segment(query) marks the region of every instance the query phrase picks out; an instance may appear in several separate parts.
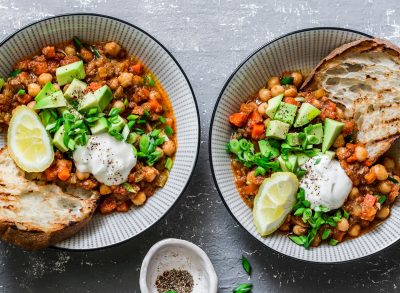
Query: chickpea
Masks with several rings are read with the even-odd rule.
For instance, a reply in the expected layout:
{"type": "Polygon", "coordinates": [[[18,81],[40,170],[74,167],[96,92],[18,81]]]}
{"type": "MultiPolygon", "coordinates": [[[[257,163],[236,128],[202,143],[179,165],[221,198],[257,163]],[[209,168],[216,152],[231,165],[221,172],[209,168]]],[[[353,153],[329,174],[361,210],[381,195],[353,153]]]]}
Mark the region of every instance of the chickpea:
{"type": "Polygon", "coordinates": [[[251,184],[255,184],[257,183],[257,179],[255,175],[255,171],[251,171],[247,174],[246,179],[246,184],[250,185],[251,184]]]}
{"type": "Polygon", "coordinates": [[[43,73],[39,75],[38,80],[39,84],[42,86],[43,86],[47,83],[52,81],[53,77],[50,73],[43,73]]]}
{"type": "Polygon", "coordinates": [[[352,213],[353,215],[358,217],[359,216],[361,215],[362,209],[360,205],[359,204],[355,204],[353,207],[352,213]]]}
{"type": "Polygon", "coordinates": [[[89,178],[90,177],[90,173],[88,172],[81,172],[77,170],[76,173],[76,177],[80,180],[85,180],[89,178]]]}
{"type": "Polygon", "coordinates": [[[152,90],[151,92],[150,90],[149,99],[152,100],[161,100],[161,98],[162,98],[160,93],[158,91],[154,90],[152,90]]]}
{"type": "Polygon", "coordinates": [[[268,103],[264,102],[265,103],[261,103],[258,107],[258,112],[262,115],[264,116],[266,112],[267,106],[268,108],[268,103]]]}
{"type": "Polygon", "coordinates": [[[99,189],[100,194],[102,195],[106,195],[111,193],[112,192],[110,187],[106,185],[102,184],[99,189]]]}
{"type": "Polygon", "coordinates": [[[363,146],[359,146],[358,144],[355,149],[355,156],[359,162],[365,161],[368,157],[368,153],[365,147],[363,146]]]}
{"type": "Polygon", "coordinates": [[[361,230],[361,226],[358,224],[356,224],[350,228],[348,232],[348,233],[351,237],[355,237],[359,236],[361,230]]]}
{"type": "Polygon", "coordinates": [[[387,170],[391,171],[395,169],[395,164],[394,160],[388,157],[385,157],[383,161],[383,165],[387,170]]]}
{"type": "Polygon", "coordinates": [[[64,50],[64,52],[68,55],[76,55],[76,52],[75,47],[68,45],[70,46],[66,46],[64,50]]]}
{"type": "MultiPolygon", "coordinates": [[[[34,109],[34,108],[36,104],[36,101],[32,100],[34,101],[32,101],[27,104],[27,108],[28,107],[32,109],[34,109]]],[[[40,110],[35,110],[37,112],[40,110]]]]}
{"type": "Polygon", "coordinates": [[[85,48],[81,48],[80,53],[80,55],[85,62],[91,62],[89,61],[93,60],[93,55],[89,50],[85,48]]]}
{"type": "Polygon", "coordinates": [[[343,147],[345,144],[345,140],[343,135],[341,134],[340,133],[335,141],[333,146],[337,148],[339,147],[343,147]]]}
{"type": "Polygon", "coordinates": [[[349,195],[351,199],[354,199],[358,197],[359,195],[359,189],[357,187],[353,187],[349,195]]]}
{"type": "Polygon", "coordinates": [[[131,86],[133,83],[133,75],[132,73],[124,72],[119,75],[118,80],[122,87],[125,88],[131,86]]]}
{"type": "Polygon", "coordinates": [[[53,83],[54,88],[58,91],[59,89],[60,91],[60,86],[56,83],[53,83]]]}
{"type": "Polygon", "coordinates": [[[145,166],[143,170],[144,170],[144,180],[147,182],[153,182],[156,177],[159,173],[158,170],[153,167],[149,166],[145,166]]]}
{"type": "Polygon", "coordinates": [[[384,206],[377,212],[376,217],[381,220],[385,219],[389,216],[390,212],[390,208],[388,206],[384,206]]]}
{"type": "Polygon", "coordinates": [[[258,95],[259,99],[264,102],[268,101],[271,97],[271,93],[270,90],[263,88],[259,90],[258,95]]]}
{"type": "Polygon", "coordinates": [[[325,97],[325,91],[322,87],[321,89],[319,89],[315,91],[314,92],[314,97],[317,99],[319,99],[323,97],[324,95],[325,97]]]}
{"type": "Polygon", "coordinates": [[[115,57],[116,56],[120,53],[121,47],[118,43],[114,42],[108,42],[110,43],[106,43],[104,47],[106,53],[110,55],[111,56],[115,57]]]}
{"type": "Polygon", "coordinates": [[[347,232],[345,231],[349,230],[349,223],[347,219],[345,218],[341,218],[341,219],[337,224],[337,229],[340,231],[347,232]]]}
{"type": "Polygon", "coordinates": [[[307,229],[299,225],[295,225],[293,228],[293,232],[294,234],[299,236],[304,235],[307,233],[307,229]]]}
{"type": "Polygon", "coordinates": [[[134,75],[133,77],[133,81],[132,81],[134,85],[142,85],[144,81],[142,77],[137,75],[134,75]]]}
{"type": "Polygon", "coordinates": [[[280,85],[280,81],[278,77],[274,76],[270,78],[267,83],[269,89],[270,89],[275,86],[278,85],[280,85]]]}
{"type": "Polygon", "coordinates": [[[125,111],[125,106],[123,102],[119,100],[118,100],[114,102],[112,107],[115,108],[117,108],[121,110],[121,113],[125,111]]]}
{"type": "Polygon", "coordinates": [[[381,181],[384,180],[386,180],[388,178],[388,174],[385,167],[383,165],[379,164],[378,164],[374,166],[370,169],[375,173],[377,179],[381,181]]]}
{"type": "Polygon", "coordinates": [[[146,194],[142,191],[138,193],[132,200],[133,204],[137,206],[143,205],[146,200],[146,194]]]}
{"type": "Polygon", "coordinates": [[[28,94],[33,97],[34,97],[39,94],[39,93],[41,89],[40,85],[36,83],[32,83],[28,84],[28,94]]]}
{"type": "Polygon", "coordinates": [[[174,141],[170,140],[167,141],[162,144],[162,149],[165,155],[170,156],[172,156],[175,152],[176,151],[176,147],[174,141]]]}
{"type": "Polygon", "coordinates": [[[291,86],[284,90],[284,96],[287,97],[293,97],[293,98],[297,96],[297,89],[293,86],[291,86]]]}
{"type": "Polygon", "coordinates": [[[379,193],[385,194],[389,194],[391,192],[392,186],[390,182],[386,180],[387,181],[383,181],[378,184],[378,190],[381,192],[379,193]]]}
{"type": "Polygon", "coordinates": [[[301,73],[299,72],[292,72],[291,76],[293,77],[293,82],[294,86],[298,87],[297,88],[301,86],[303,79],[303,77],[301,73]]]}
{"type": "Polygon", "coordinates": [[[284,90],[283,86],[279,85],[276,85],[271,88],[271,93],[272,97],[274,97],[284,93],[285,90],[284,90]]]}
{"type": "Polygon", "coordinates": [[[159,152],[160,152],[160,157],[162,158],[164,156],[164,152],[163,152],[162,148],[158,147],[156,147],[156,151],[159,152]]]}

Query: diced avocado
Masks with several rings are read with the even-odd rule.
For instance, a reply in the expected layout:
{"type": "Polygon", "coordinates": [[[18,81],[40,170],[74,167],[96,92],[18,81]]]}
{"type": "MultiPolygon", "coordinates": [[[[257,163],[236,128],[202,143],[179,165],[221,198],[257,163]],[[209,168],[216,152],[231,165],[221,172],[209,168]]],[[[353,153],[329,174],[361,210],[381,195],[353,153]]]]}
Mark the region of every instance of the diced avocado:
{"type": "Polygon", "coordinates": [[[293,154],[289,154],[288,156],[288,160],[285,162],[286,164],[287,169],[292,172],[294,172],[298,167],[298,159],[297,155],[293,154]]]}
{"type": "Polygon", "coordinates": [[[108,86],[106,85],[103,86],[94,92],[94,94],[96,97],[98,104],[99,108],[100,106],[100,111],[104,111],[104,110],[113,98],[112,92],[108,86]]]}
{"type": "Polygon", "coordinates": [[[285,139],[290,127],[290,125],[286,123],[276,120],[270,120],[266,131],[266,136],[272,138],[284,140],[285,139]]]}
{"type": "Polygon", "coordinates": [[[289,169],[287,168],[285,160],[281,157],[283,156],[279,156],[278,159],[279,165],[280,163],[280,168],[281,168],[283,172],[289,172],[289,169]]]}
{"type": "Polygon", "coordinates": [[[64,112],[67,112],[73,115],[79,119],[83,119],[84,118],[82,114],[77,111],[72,105],[68,104],[66,105],[68,106],[57,108],[58,113],[61,115],[63,115],[64,112]]]}
{"type": "Polygon", "coordinates": [[[321,111],[319,109],[308,103],[302,103],[302,104],[298,112],[294,125],[294,127],[300,127],[305,125],[310,122],[319,115],[321,111]]]}
{"type": "Polygon", "coordinates": [[[67,103],[61,90],[55,92],[49,96],[44,97],[38,101],[37,102],[34,108],[37,109],[41,109],[56,108],[63,107],[67,105],[67,103]]]}
{"type": "Polygon", "coordinates": [[[90,92],[85,95],[79,100],[78,110],[84,112],[84,111],[88,111],[89,109],[98,107],[98,102],[94,94],[95,93],[90,92]]]}
{"type": "Polygon", "coordinates": [[[119,132],[123,129],[126,123],[122,117],[118,115],[119,116],[112,117],[116,120],[115,121],[111,121],[111,125],[109,129],[112,130],[119,132]]]}
{"type": "Polygon", "coordinates": [[[86,75],[85,72],[84,65],[82,60],[76,62],[60,67],[56,69],[56,76],[58,84],[61,86],[72,82],[74,78],[79,79],[84,79],[86,75]]]}
{"type": "Polygon", "coordinates": [[[39,115],[41,119],[42,124],[46,127],[49,124],[53,123],[57,120],[58,116],[56,111],[53,109],[47,109],[40,111],[39,115]]]}
{"type": "Polygon", "coordinates": [[[302,141],[304,137],[304,134],[300,133],[288,133],[286,139],[287,143],[291,146],[298,146],[302,144],[302,141]]]}
{"type": "Polygon", "coordinates": [[[98,120],[97,120],[94,126],[90,128],[92,135],[97,134],[105,132],[109,131],[108,130],[108,123],[106,118],[102,117],[98,120]]]}
{"type": "Polygon", "coordinates": [[[0,78],[0,92],[5,83],[5,80],[2,78],[0,78]]]}
{"type": "Polygon", "coordinates": [[[298,153],[297,156],[298,165],[300,166],[304,164],[310,159],[306,154],[302,153],[298,153]]]}
{"type": "Polygon", "coordinates": [[[258,142],[259,146],[262,156],[267,156],[271,159],[275,158],[275,157],[279,156],[279,149],[272,146],[271,145],[267,140],[261,140],[259,141],[258,142]]]}
{"type": "Polygon", "coordinates": [[[296,115],[297,107],[297,106],[288,103],[282,102],[281,102],[278,109],[275,114],[274,118],[272,119],[277,120],[278,120],[282,122],[289,123],[287,124],[292,125],[296,115]]]}
{"type": "Polygon", "coordinates": [[[266,110],[266,113],[271,119],[274,118],[276,112],[279,107],[280,104],[283,98],[283,94],[281,94],[277,96],[272,98],[268,101],[268,106],[266,110]]]}
{"type": "Polygon", "coordinates": [[[76,98],[79,99],[83,97],[85,89],[87,88],[87,84],[75,78],[74,78],[70,85],[69,85],[67,90],[65,91],[64,96],[68,99],[76,98]]]}
{"type": "Polygon", "coordinates": [[[344,123],[327,118],[325,119],[324,130],[324,136],[322,146],[322,152],[325,153],[333,144],[338,136],[341,132],[344,126],[344,123]]]}
{"type": "Polygon", "coordinates": [[[46,83],[38,94],[36,95],[35,100],[37,102],[38,102],[45,97],[49,96],[57,91],[57,90],[54,85],[50,82],[49,82],[47,83],[46,83]]]}
{"type": "Polygon", "coordinates": [[[323,140],[323,128],[322,123],[316,123],[318,124],[313,124],[308,126],[304,128],[304,131],[307,136],[313,136],[315,137],[315,141],[311,142],[313,144],[321,144],[323,140]]]}
{"type": "Polygon", "coordinates": [[[325,152],[325,156],[326,154],[332,161],[335,157],[336,153],[332,151],[328,150],[325,152]]]}
{"type": "Polygon", "coordinates": [[[61,152],[65,152],[69,150],[68,149],[66,145],[65,147],[64,140],[64,125],[62,125],[55,134],[53,139],[53,143],[55,147],[57,147],[61,152]]]}

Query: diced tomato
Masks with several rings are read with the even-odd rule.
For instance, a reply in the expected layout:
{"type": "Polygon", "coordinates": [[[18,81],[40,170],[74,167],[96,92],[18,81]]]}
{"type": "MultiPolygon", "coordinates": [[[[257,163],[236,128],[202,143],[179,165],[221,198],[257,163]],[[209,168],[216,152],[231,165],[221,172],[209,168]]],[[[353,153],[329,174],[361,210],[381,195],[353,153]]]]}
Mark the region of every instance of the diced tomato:
{"type": "Polygon", "coordinates": [[[357,158],[355,154],[351,155],[348,159],[347,157],[347,162],[349,163],[353,163],[357,161],[357,158]]]}
{"type": "Polygon", "coordinates": [[[370,206],[370,207],[374,206],[377,199],[376,197],[370,194],[367,194],[365,197],[363,202],[365,206],[370,206]]]}
{"type": "Polygon", "coordinates": [[[299,102],[294,99],[296,98],[290,97],[285,97],[283,100],[283,102],[297,106],[300,106],[300,103],[299,102]]]}
{"type": "Polygon", "coordinates": [[[152,111],[156,113],[158,113],[162,111],[162,106],[158,101],[154,100],[149,100],[148,102],[150,105],[152,111]]]}
{"type": "Polygon", "coordinates": [[[262,138],[265,132],[265,128],[264,124],[257,124],[253,126],[251,135],[253,139],[258,139],[262,138]]]}
{"type": "Polygon", "coordinates": [[[257,111],[253,111],[249,116],[248,123],[248,127],[251,128],[255,125],[263,122],[263,118],[261,114],[257,111]]]}
{"type": "Polygon", "coordinates": [[[247,185],[242,188],[242,193],[246,194],[247,195],[255,196],[257,194],[259,187],[259,185],[253,184],[249,184],[251,185],[247,185]]]}
{"type": "Polygon", "coordinates": [[[248,115],[246,113],[240,112],[241,113],[236,113],[232,114],[229,118],[229,122],[233,125],[237,127],[242,127],[245,123],[247,120],[248,115]]]}
{"type": "Polygon", "coordinates": [[[100,88],[102,87],[103,83],[104,82],[91,82],[89,86],[89,88],[91,91],[95,91],[100,88]]]}
{"type": "Polygon", "coordinates": [[[141,63],[137,63],[137,64],[131,66],[130,69],[131,72],[137,75],[140,75],[142,70],[142,65],[141,63]]]}

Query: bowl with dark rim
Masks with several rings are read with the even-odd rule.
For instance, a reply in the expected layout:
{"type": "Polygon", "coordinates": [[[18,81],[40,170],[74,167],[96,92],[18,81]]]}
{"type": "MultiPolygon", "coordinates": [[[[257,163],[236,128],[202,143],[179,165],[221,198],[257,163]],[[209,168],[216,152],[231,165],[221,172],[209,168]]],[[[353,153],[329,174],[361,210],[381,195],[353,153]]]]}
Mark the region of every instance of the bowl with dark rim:
{"type": "Polygon", "coordinates": [[[229,78],[222,89],[214,109],[209,134],[209,154],[213,177],[221,198],[235,220],[255,238],[264,245],[280,253],[300,260],[323,263],[334,263],[355,260],[375,253],[395,243],[400,237],[397,233],[393,233],[400,224],[400,206],[395,204],[389,218],[370,232],[354,239],[345,241],[339,245],[335,246],[322,245],[316,248],[306,249],[293,243],[285,234],[275,233],[267,237],[263,237],[258,234],[253,223],[252,211],[242,200],[236,188],[231,167],[230,155],[226,152],[226,146],[234,129],[229,125],[228,116],[239,109],[240,104],[266,84],[268,78],[279,75],[286,70],[299,71],[305,76],[329,53],[334,49],[346,43],[362,38],[372,37],[364,33],[347,29],[326,27],[328,28],[312,28],[293,32],[278,38],[268,43],[257,50],[242,62],[229,78]]]}
{"type": "MultiPolygon", "coordinates": [[[[195,166],[198,157],[200,138],[200,127],[198,109],[194,93],[187,77],[177,60],[173,56],[163,45],[152,36],[138,27],[120,19],[103,15],[81,13],[60,15],[44,19],[28,25],[14,33],[1,42],[0,47],[0,76],[7,76],[16,62],[22,58],[31,56],[47,45],[61,43],[71,40],[74,35],[90,43],[95,42],[115,41],[127,50],[128,54],[139,58],[154,74],[168,96],[173,108],[176,119],[177,137],[177,150],[173,166],[166,185],[155,193],[141,208],[131,208],[127,213],[115,213],[104,216],[96,214],[87,226],[74,236],[57,244],[56,247],[67,249],[80,250],[103,248],[129,240],[152,226],[165,216],[185,190],[195,166]]],[[[4,132],[0,137],[0,148],[6,143],[4,132]]]]}

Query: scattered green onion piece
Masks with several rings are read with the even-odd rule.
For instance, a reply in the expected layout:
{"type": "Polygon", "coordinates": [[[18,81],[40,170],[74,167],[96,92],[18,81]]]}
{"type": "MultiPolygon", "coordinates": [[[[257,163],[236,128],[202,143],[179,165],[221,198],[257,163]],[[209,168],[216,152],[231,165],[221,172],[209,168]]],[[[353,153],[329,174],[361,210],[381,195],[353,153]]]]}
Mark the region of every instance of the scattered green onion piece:
{"type": "Polygon", "coordinates": [[[170,126],[166,126],[164,130],[165,132],[168,136],[172,136],[173,134],[173,130],[170,126]]]}
{"type": "Polygon", "coordinates": [[[330,235],[331,234],[331,230],[329,229],[325,229],[322,234],[321,237],[322,240],[326,240],[330,235]]]}
{"type": "Polygon", "coordinates": [[[123,102],[126,108],[129,104],[129,102],[127,98],[125,98],[123,102]]]}
{"type": "Polygon", "coordinates": [[[347,219],[349,219],[349,215],[350,216],[348,212],[345,210],[343,210],[343,217],[347,219]]]}
{"type": "Polygon", "coordinates": [[[17,69],[13,71],[9,74],[9,77],[15,77],[23,71],[21,69],[17,69]]]}
{"type": "Polygon", "coordinates": [[[329,245],[334,246],[335,246],[340,242],[338,240],[331,238],[329,242],[329,245]]]}
{"type": "Polygon", "coordinates": [[[307,240],[307,236],[303,235],[304,236],[300,236],[290,235],[289,237],[292,241],[298,245],[303,246],[307,240]]]}
{"type": "Polygon", "coordinates": [[[129,134],[130,130],[130,129],[128,125],[125,125],[122,131],[122,135],[124,140],[126,141],[130,133],[129,134]]]}
{"type": "Polygon", "coordinates": [[[228,144],[229,151],[235,154],[238,154],[240,150],[241,150],[239,141],[236,139],[232,139],[228,144]]]}
{"type": "Polygon", "coordinates": [[[137,193],[137,192],[131,184],[127,183],[124,183],[123,182],[122,187],[128,191],[129,192],[133,193],[137,193]]]}
{"type": "Polygon", "coordinates": [[[142,135],[140,140],[139,143],[139,147],[140,151],[146,154],[148,153],[149,148],[150,144],[150,140],[149,136],[145,134],[146,135],[142,135]]]}
{"type": "Polygon", "coordinates": [[[132,146],[132,150],[134,155],[137,156],[137,152],[138,154],[136,147],[134,146],[132,146]]]}
{"type": "Polygon", "coordinates": [[[266,171],[263,167],[259,166],[258,166],[255,171],[255,176],[260,176],[258,175],[264,176],[266,173],[266,171]]]}
{"type": "Polygon", "coordinates": [[[17,96],[18,94],[20,96],[25,94],[27,92],[23,89],[21,89],[17,92],[17,96]]]}
{"type": "Polygon", "coordinates": [[[89,115],[93,115],[98,113],[98,108],[92,108],[88,110],[87,114],[89,115]]]}
{"type": "Polygon", "coordinates": [[[155,140],[155,145],[159,146],[163,144],[165,141],[165,137],[160,137],[155,140]]]}
{"type": "Polygon", "coordinates": [[[378,201],[381,205],[382,204],[386,201],[387,197],[384,195],[380,196],[380,197],[378,201]]]}
{"type": "Polygon", "coordinates": [[[134,115],[132,114],[128,116],[127,119],[127,120],[132,121],[130,120],[135,120],[140,117],[138,115],[134,115]]]}
{"type": "Polygon", "coordinates": [[[299,216],[302,215],[305,209],[306,208],[300,208],[296,209],[296,210],[294,214],[295,216],[299,216]]]}
{"type": "Polygon", "coordinates": [[[288,85],[293,84],[293,82],[294,78],[291,76],[285,76],[283,77],[282,77],[280,81],[281,85],[288,85]]]}
{"type": "Polygon", "coordinates": [[[96,58],[101,58],[101,54],[100,53],[97,49],[96,47],[92,46],[89,47],[91,52],[95,55],[96,58]]]}
{"type": "Polygon", "coordinates": [[[144,78],[145,84],[149,85],[147,86],[153,87],[155,85],[155,81],[151,74],[149,73],[145,75],[144,78]]]}
{"type": "Polygon", "coordinates": [[[247,274],[249,274],[250,276],[251,272],[251,266],[247,258],[243,255],[242,256],[242,265],[247,274]]]}
{"type": "Polygon", "coordinates": [[[234,293],[245,293],[250,292],[253,286],[252,284],[248,283],[243,283],[245,284],[241,284],[234,289],[233,292],[234,293]]]}
{"type": "Polygon", "coordinates": [[[150,136],[155,138],[159,136],[161,132],[161,129],[154,129],[150,134],[150,136]]]}
{"type": "Polygon", "coordinates": [[[394,178],[395,177],[389,176],[388,179],[389,180],[394,183],[397,184],[400,182],[394,178]]]}
{"type": "Polygon", "coordinates": [[[83,47],[82,43],[78,37],[74,36],[73,38],[73,42],[75,46],[76,46],[78,50],[81,50],[82,46],[83,47]]]}
{"type": "Polygon", "coordinates": [[[132,120],[133,121],[129,121],[128,124],[127,123],[129,129],[133,129],[132,128],[135,124],[136,122],[132,120]]]}
{"type": "Polygon", "coordinates": [[[119,108],[112,108],[110,111],[108,116],[111,117],[113,117],[117,115],[121,112],[121,109],[119,108]]]}
{"type": "Polygon", "coordinates": [[[165,168],[169,171],[172,169],[173,161],[171,158],[167,158],[165,165],[165,168]]]}
{"type": "MultiPolygon", "coordinates": [[[[160,122],[164,124],[166,123],[166,118],[162,116],[160,116],[159,119],[160,122]]],[[[0,88],[1,90],[1,86],[0,88]]]]}
{"type": "Polygon", "coordinates": [[[127,143],[132,144],[136,143],[137,140],[139,136],[137,133],[130,133],[127,138],[126,141],[127,143]]]}

